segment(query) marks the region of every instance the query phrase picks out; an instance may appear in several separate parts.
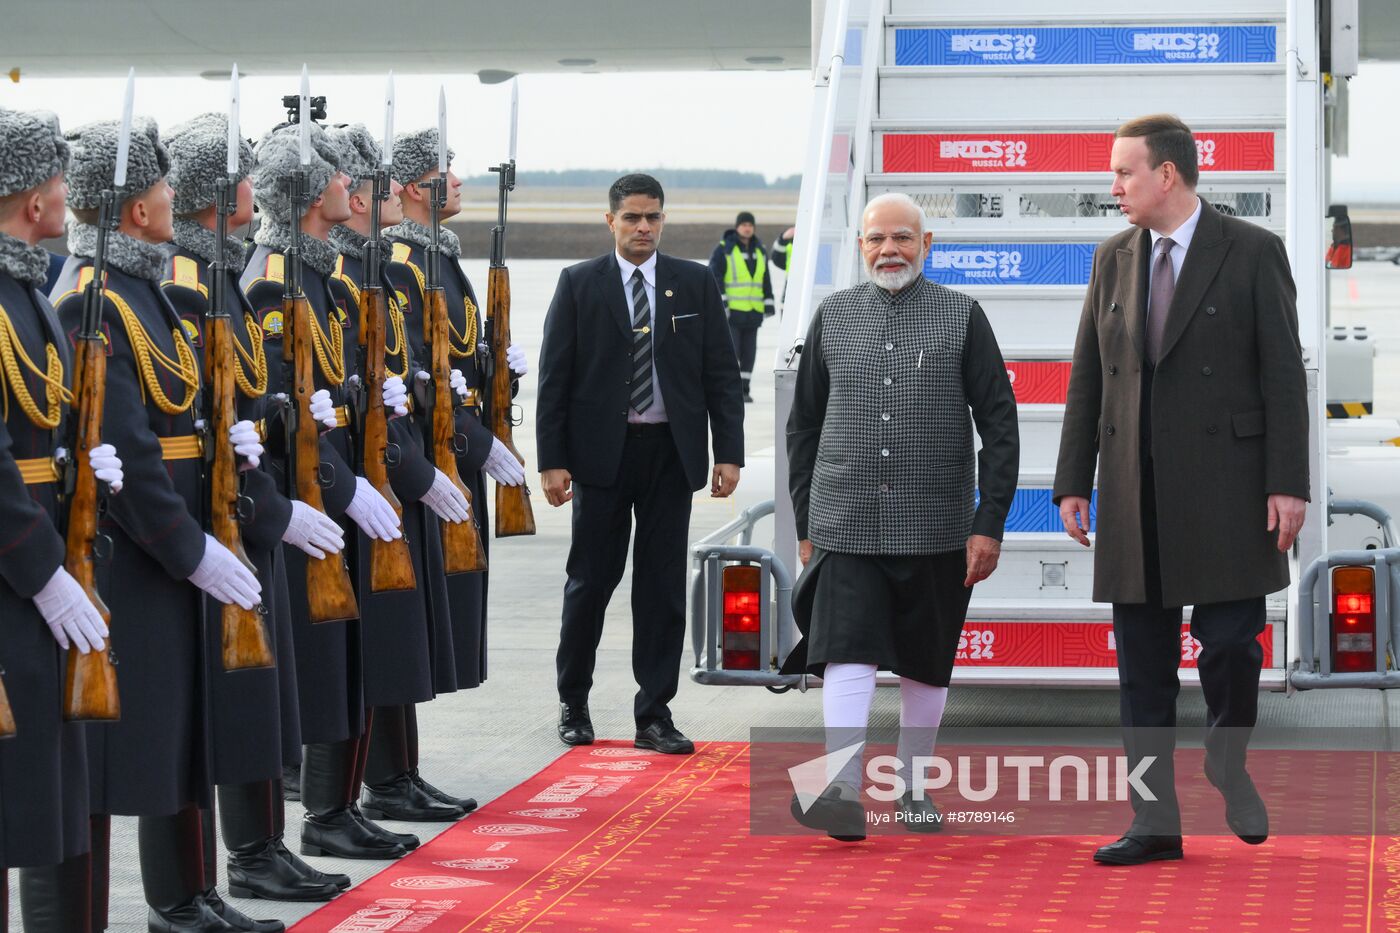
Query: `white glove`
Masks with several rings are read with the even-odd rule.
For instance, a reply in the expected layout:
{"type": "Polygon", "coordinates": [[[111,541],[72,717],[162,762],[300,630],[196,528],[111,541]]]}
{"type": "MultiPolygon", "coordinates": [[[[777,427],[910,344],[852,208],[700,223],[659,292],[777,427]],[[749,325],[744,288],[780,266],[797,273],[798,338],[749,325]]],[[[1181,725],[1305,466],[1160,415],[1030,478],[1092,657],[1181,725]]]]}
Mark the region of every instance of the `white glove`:
{"type": "Polygon", "coordinates": [[[356,491],[346,511],[351,518],[368,536],[386,541],[393,541],[403,536],[399,528],[399,519],[392,506],[365,478],[356,476],[356,491]]]}
{"type": "Polygon", "coordinates": [[[89,454],[89,462],[97,479],[106,483],[112,493],[119,493],[122,487],[124,476],[122,466],[122,462],[117,455],[116,449],[113,445],[104,443],[92,448],[89,454]]]}
{"type": "Polygon", "coordinates": [[[528,372],[527,352],[521,347],[512,343],[507,349],[506,355],[509,368],[516,376],[525,376],[528,372]]]}
{"type": "Polygon", "coordinates": [[[453,523],[462,523],[470,518],[469,504],[461,492],[442,471],[435,469],[435,476],[431,487],[423,496],[422,501],[442,520],[453,523]]]}
{"type": "Polygon", "coordinates": [[[229,438],[237,454],[243,457],[248,467],[255,468],[259,465],[264,449],[260,441],[256,427],[251,420],[243,420],[232,425],[229,430],[229,438]]]}
{"type": "Polygon", "coordinates": [[[511,486],[518,486],[524,483],[525,474],[523,465],[498,438],[493,438],[492,447],[483,465],[482,469],[500,485],[511,486]]]}
{"type": "Polygon", "coordinates": [[[61,565],[45,586],[33,597],[36,607],[50,628],[54,637],[64,649],[68,649],[71,642],[81,654],[100,649],[109,629],[98,611],[89,599],[81,586],[61,565]]]}
{"type": "Polygon", "coordinates": [[[336,522],[320,511],[300,500],[292,500],[292,514],[290,522],[281,540],[296,547],[315,559],[324,559],[327,555],[340,552],[344,547],[343,530],[336,522]]]}
{"type": "Polygon", "coordinates": [[[253,609],[260,600],[261,586],[255,574],[226,547],[206,533],[206,547],[204,555],[195,571],[188,579],[192,584],[225,604],[237,604],[247,611],[253,609]]]}
{"type": "Polygon", "coordinates": [[[312,419],[318,421],[328,430],[336,427],[336,415],[329,391],[323,389],[315,391],[311,397],[309,406],[312,419]]]}
{"type": "Polygon", "coordinates": [[[386,408],[391,409],[394,415],[401,417],[408,414],[407,403],[408,393],[402,378],[398,376],[390,376],[383,382],[383,403],[386,408]]]}
{"type": "Polygon", "coordinates": [[[461,400],[465,400],[469,393],[464,374],[455,368],[451,370],[450,383],[450,387],[454,390],[461,400]]]}

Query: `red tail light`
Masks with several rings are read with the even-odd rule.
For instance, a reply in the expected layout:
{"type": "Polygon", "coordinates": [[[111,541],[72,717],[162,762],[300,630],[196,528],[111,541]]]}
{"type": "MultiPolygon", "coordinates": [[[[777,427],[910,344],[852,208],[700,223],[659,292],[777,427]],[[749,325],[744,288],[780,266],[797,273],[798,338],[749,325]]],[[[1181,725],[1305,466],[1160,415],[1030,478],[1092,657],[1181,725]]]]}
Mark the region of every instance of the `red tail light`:
{"type": "Polygon", "coordinates": [[[1373,567],[1338,567],[1333,572],[1332,581],[1333,601],[1332,628],[1333,668],[1334,672],[1371,672],[1377,670],[1376,644],[1376,621],[1374,609],[1374,596],[1375,580],[1373,567]]]}
{"type": "Polygon", "coordinates": [[[737,565],[724,568],[722,576],[723,606],[722,631],[723,667],[732,670],[758,670],[762,668],[760,637],[762,612],[761,597],[761,569],[751,565],[737,565]]]}

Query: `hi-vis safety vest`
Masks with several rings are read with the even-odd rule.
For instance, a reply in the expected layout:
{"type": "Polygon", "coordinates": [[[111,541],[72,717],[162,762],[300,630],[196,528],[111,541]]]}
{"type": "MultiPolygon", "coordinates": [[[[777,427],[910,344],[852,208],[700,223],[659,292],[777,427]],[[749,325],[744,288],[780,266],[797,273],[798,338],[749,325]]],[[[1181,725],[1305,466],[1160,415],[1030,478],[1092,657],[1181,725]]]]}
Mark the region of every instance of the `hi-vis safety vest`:
{"type": "Polygon", "coordinates": [[[731,311],[749,311],[762,313],[764,309],[763,283],[766,269],[766,258],[761,249],[755,249],[756,264],[751,274],[740,246],[736,244],[726,259],[725,296],[727,308],[731,311]]]}

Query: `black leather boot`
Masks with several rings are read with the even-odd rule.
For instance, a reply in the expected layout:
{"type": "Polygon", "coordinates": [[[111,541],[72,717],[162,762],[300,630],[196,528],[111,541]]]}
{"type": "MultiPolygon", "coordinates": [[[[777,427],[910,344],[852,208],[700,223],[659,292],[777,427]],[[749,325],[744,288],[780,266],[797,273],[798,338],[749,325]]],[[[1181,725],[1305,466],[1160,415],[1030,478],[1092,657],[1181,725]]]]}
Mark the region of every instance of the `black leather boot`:
{"type": "MultiPolygon", "coordinates": [[[[403,707],[404,713],[404,739],[409,777],[420,790],[441,803],[462,809],[464,813],[471,813],[479,806],[474,798],[460,798],[443,791],[426,781],[420,773],[418,724],[415,705],[410,704],[403,707]]],[[[373,780],[372,773],[369,780],[373,780]]]]}
{"type": "Polygon", "coordinates": [[[384,784],[366,784],[362,800],[361,809],[365,816],[372,819],[390,819],[406,821],[437,822],[449,822],[461,819],[467,813],[462,808],[445,804],[428,794],[413,782],[410,774],[403,772],[384,784]]]}
{"type": "Polygon", "coordinates": [[[87,933],[91,919],[91,857],[85,853],[55,865],[19,869],[19,892],[22,928],[33,933],[87,933]]]}
{"type": "Polygon", "coordinates": [[[210,885],[201,896],[208,909],[234,929],[246,933],[285,933],[285,924],[276,920],[255,920],[242,913],[220,897],[216,888],[210,885]]]}
{"type": "MultiPolygon", "coordinates": [[[[352,885],[349,876],[341,873],[330,873],[319,871],[291,851],[285,844],[285,806],[274,805],[271,812],[274,830],[273,843],[280,858],[289,864],[305,878],[316,884],[331,883],[341,890],[346,890],[352,885]]],[[[274,780],[273,785],[274,802],[285,799],[280,780],[274,780]]],[[[300,784],[300,763],[296,767],[298,778],[298,788],[300,784]]]]}
{"type": "Polygon", "coordinates": [[[91,933],[102,933],[107,929],[110,879],[110,815],[94,814],[89,818],[91,851],[90,896],[92,915],[89,927],[91,933]]]}
{"type": "Polygon", "coordinates": [[[303,855],[327,855],[356,859],[397,859],[406,854],[408,850],[396,841],[384,838],[362,825],[350,802],[358,755],[358,740],[352,739],[347,741],[306,746],[303,764],[302,796],[307,812],[303,825],[301,851],[303,855]]]}
{"type": "Polygon", "coordinates": [[[364,815],[358,804],[350,804],[349,810],[352,816],[368,832],[382,839],[396,843],[407,851],[411,851],[419,847],[420,841],[417,835],[393,832],[377,824],[364,815]]]}
{"type": "Polygon", "coordinates": [[[313,883],[280,857],[276,843],[273,810],[282,808],[282,801],[271,780],[235,785],[219,785],[218,795],[224,841],[228,852],[227,869],[230,895],[234,897],[294,901],[322,901],[332,899],[341,889],[328,882],[313,883]]]}
{"type": "Polygon", "coordinates": [[[138,823],[138,851],[144,892],[148,906],[148,933],[228,933],[237,929],[214,912],[203,897],[203,850],[200,813],[198,807],[190,806],[172,816],[140,817],[138,823]]]}
{"type": "Polygon", "coordinates": [[[284,765],[282,769],[282,776],[279,786],[284,800],[297,802],[301,801],[301,765],[284,765]]]}

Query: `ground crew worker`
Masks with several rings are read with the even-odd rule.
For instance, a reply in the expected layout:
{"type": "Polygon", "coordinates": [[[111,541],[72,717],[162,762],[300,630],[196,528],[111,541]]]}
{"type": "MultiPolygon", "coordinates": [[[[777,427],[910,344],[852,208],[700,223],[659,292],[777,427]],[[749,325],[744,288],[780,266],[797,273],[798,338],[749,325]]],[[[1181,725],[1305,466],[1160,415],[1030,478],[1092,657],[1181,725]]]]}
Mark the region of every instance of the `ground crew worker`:
{"type": "Polygon", "coordinates": [[[709,267],[719,286],[725,302],[731,334],[738,359],[744,402],[752,402],[751,383],[757,348],[757,332],[765,317],[774,313],[774,302],[766,253],[761,240],[756,236],[754,215],[746,210],[737,215],[734,227],[726,231],[711,256],[709,267]]]}

